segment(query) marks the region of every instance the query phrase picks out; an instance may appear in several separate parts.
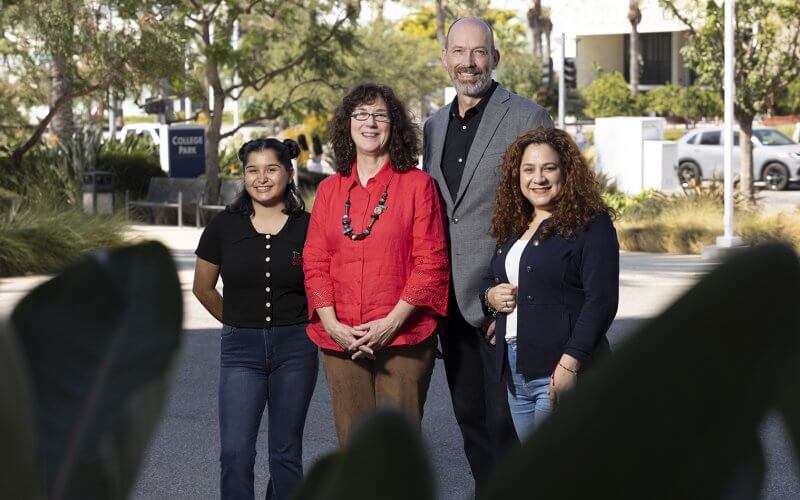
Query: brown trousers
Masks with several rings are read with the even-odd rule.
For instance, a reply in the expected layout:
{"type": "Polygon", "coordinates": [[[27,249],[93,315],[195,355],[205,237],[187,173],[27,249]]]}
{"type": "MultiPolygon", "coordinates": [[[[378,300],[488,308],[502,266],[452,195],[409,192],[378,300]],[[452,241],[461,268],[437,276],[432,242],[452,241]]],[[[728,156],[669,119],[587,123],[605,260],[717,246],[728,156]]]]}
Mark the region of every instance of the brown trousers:
{"type": "Polygon", "coordinates": [[[420,425],[427,393],[434,365],[436,338],[435,333],[419,344],[387,347],[376,352],[376,360],[362,358],[352,361],[349,354],[322,349],[322,359],[326,377],[331,395],[335,424],[340,446],[347,444],[352,431],[362,416],[378,406],[391,406],[406,412],[413,421],[420,425]]]}

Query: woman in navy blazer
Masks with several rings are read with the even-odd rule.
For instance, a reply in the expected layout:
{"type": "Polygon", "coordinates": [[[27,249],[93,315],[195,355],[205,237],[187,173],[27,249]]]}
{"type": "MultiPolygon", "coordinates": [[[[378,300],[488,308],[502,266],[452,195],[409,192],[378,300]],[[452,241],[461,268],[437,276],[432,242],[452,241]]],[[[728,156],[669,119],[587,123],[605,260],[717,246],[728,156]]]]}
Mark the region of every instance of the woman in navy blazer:
{"type": "Polygon", "coordinates": [[[541,128],[520,135],[509,147],[504,158],[496,198],[496,206],[490,233],[499,243],[481,287],[481,299],[487,314],[495,315],[498,361],[501,370],[508,370],[508,399],[517,433],[523,439],[554,409],[560,395],[574,387],[579,372],[585,369],[599,352],[610,350],[606,333],[617,311],[619,280],[619,246],[612,220],[614,213],[603,201],[597,181],[572,138],[562,130],[541,128]]]}

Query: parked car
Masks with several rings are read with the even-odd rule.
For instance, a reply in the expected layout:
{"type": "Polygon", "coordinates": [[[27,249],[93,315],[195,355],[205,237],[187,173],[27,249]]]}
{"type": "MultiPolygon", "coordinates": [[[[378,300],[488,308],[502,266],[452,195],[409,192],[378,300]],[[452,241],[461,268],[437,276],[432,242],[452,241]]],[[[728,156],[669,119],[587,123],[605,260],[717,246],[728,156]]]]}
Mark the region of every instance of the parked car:
{"type": "Polygon", "coordinates": [[[123,126],[118,133],[117,138],[121,143],[128,137],[134,136],[151,140],[156,147],[160,146],[160,133],[162,125],[155,123],[137,123],[123,126]]]}
{"type": "MultiPolygon", "coordinates": [[[[800,146],[774,128],[761,127],[754,128],[752,137],[753,149],[753,179],[763,181],[768,190],[785,190],[789,183],[800,181],[800,146]]],[[[678,162],[675,168],[680,182],[685,186],[691,180],[717,178],[721,178],[723,173],[723,153],[722,128],[704,128],[688,131],[678,142],[678,162]]],[[[734,134],[733,163],[734,171],[738,172],[740,161],[739,134],[737,129],[734,134]]]]}

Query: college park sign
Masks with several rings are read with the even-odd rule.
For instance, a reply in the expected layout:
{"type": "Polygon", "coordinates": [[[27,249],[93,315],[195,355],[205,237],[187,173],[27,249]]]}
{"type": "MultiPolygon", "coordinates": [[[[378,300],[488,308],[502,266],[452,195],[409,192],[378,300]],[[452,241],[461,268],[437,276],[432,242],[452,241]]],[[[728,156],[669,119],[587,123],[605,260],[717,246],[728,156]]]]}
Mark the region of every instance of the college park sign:
{"type": "Polygon", "coordinates": [[[160,135],[161,145],[160,157],[162,169],[171,177],[197,177],[205,172],[205,156],[206,140],[204,127],[196,125],[177,125],[175,126],[163,127],[160,135]]]}

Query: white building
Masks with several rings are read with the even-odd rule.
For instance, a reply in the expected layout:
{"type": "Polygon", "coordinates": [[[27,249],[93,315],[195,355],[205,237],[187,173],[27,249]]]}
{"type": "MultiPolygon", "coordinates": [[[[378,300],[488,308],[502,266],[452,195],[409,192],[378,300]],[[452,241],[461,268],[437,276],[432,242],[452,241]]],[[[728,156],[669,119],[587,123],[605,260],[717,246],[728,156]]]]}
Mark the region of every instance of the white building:
{"type": "MultiPolygon", "coordinates": [[[[549,10],[553,26],[550,46],[555,70],[561,72],[561,33],[566,34],[565,57],[575,57],[578,88],[584,87],[596,78],[595,69],[597,65],[606,71],[620,71],[629,81],[629,36],[631,28],[628,18],[629,0],[542,0],[542,7],[549,10]]],[[[688,31],[684,25],[659,6],[658,0],[639,0],[642,19],[638,27],[642,62],[641,66],[640,89],[646,90],[669,82],[684,85],[693,84],[693,76],[686,67],[680,54],[680,49],[685,45],[688,31]]],[[[490,7],[516,11],[526,27],[527,11],[532,7],[532,1],[508,0],[491,0],[490,7]]],[[[386,18],[394,19],[407,15],[409,11],[397,2],[387,1],[385,11],[386,18]]],[[[368,10],[361,17],[372,15],[368,10]]]]}

